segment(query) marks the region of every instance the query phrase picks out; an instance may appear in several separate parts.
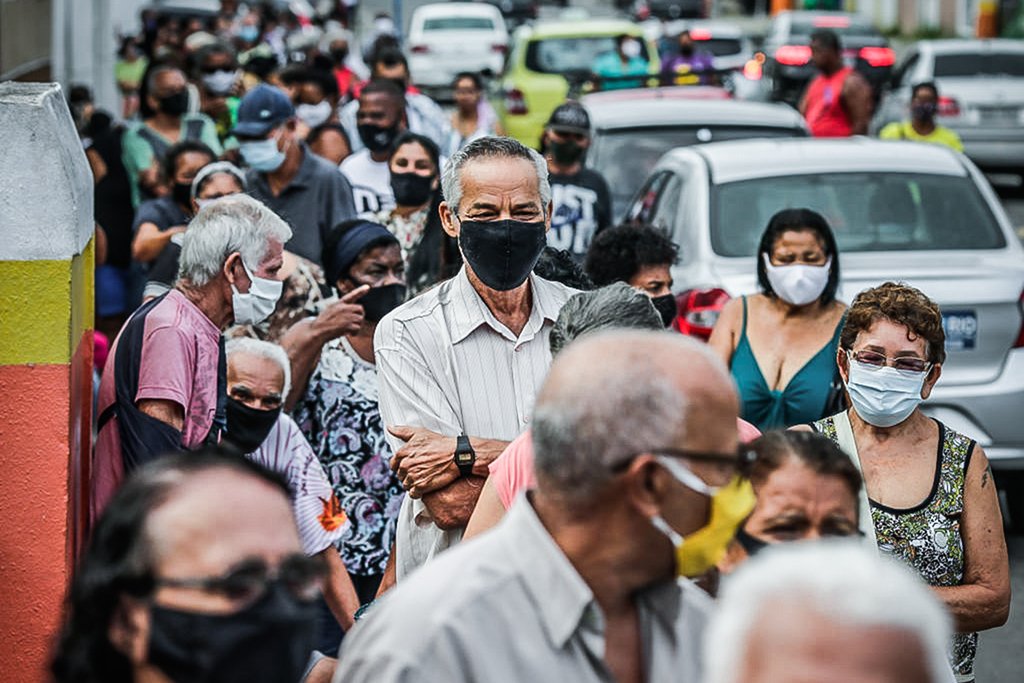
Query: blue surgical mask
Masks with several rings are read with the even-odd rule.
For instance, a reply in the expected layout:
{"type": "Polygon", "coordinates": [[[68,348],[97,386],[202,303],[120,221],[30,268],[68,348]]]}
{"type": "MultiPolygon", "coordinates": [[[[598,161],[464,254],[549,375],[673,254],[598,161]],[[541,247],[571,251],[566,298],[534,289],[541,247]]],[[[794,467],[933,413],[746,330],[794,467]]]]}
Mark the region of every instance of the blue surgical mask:
{"type": "Polygon", "coordinates": [[[242,26],[239,31],[239,36],[243,41],[252,42],[256,41],[259,37],[259,29],[257,25],[251,24],[242,26]]]}
{"type": "Polygon", "coordinates": [[[285,159],[285,153],[278,149],[276,137],[252,142],[240,143],[240,152],[247,165],[254,170],[262,172],[274,172],[281,166],[285,159]]]}
{"type": "Polygon", "coordinates": [[[888,367],[878,367],[865,364],[850,358],[848,353],[849,363],[849,374],[846,386],[851,402],[859,417],[875,427],[884,428],[892,427],[906,421],[922,401],[921,393],[927,372],[914,372],[888,367]]]}

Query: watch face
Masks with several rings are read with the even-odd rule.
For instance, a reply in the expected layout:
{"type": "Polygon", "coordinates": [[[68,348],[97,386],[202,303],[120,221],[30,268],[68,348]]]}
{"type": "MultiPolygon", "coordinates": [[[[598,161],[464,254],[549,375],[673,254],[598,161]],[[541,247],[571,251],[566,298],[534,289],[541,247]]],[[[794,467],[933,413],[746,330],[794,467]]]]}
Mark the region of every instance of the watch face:
{"type": "Polygon", "coordinates": [[[455,459],[457,464],[460,465],[472,464],[474,461],[474,454],[466,452],[455,453],[455,459]]]}

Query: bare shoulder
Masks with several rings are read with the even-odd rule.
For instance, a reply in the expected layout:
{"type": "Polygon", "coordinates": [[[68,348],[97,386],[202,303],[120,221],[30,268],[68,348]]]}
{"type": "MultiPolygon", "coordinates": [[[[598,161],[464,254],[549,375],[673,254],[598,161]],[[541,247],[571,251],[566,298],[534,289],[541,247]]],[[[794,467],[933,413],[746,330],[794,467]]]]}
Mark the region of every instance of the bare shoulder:
{"type": "Polygon", "coordinates": [[[853,70],[844,81],[843,86],[844,92],[855,92],[860,93],[866,91],[870,91],[870,85],[864,76],[856,70],[853,70]]]}

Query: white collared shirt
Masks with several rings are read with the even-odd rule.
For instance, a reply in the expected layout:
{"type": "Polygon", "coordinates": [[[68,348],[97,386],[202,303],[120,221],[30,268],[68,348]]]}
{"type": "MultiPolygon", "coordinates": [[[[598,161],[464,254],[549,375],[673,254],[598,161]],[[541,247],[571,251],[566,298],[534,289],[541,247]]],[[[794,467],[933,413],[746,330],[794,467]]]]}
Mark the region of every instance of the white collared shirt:
{"type": "MultiPolygon", "coordinates": [[[[531,274],[532,307],[527,323],[517,337],[493,315],[469,281],[464,267],[454,278],[404,304],[383,319],[377,327],[374,342],[380,385],[380,412],[385,426],[405,425],[424,428],[448,436],[465,435],[510,441],[527,427],[536,395],[552,362],[547,337],[564,302],[577,291],[531,274]]],[[[434,555],[461,540],[462,530],[443,531],[434,524],[421,500],[406,499],[399,514],[396,536],[396,571],[399,580],[434,555]]],[[[387,433],[394,452],[404,443],[387,433]]]]}
{"type": "MultiPolygon", "coordinates": [[[[560,681],[576,683],[612,683],[613,677],[605,662],[606,630],[604,615],[590,588],[539,520],[528,498],[522,493],[497,528],[443,555],[388,593],[344,639],[334,682],[353,683],[460,682],[479,681],[560,681]]],[[[702,672],[702,636],[713,606],[711,598],[685,578],[654,585],[634,593],[642,643],[643,669],[649,681],[700,681],[702,672]]]]}

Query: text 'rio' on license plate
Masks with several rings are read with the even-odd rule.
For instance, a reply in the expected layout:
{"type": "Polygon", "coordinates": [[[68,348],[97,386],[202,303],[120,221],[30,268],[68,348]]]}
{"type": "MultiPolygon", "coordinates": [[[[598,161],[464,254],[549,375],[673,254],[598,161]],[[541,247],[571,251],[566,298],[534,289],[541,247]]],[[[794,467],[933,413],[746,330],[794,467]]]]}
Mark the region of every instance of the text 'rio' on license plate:
{"type": "Polygon", "coordinates": [[[942,313],[942,321],[946,339],[945,344],[947,350],[966,350],[975,348],[978,330],[977,317],[975,311],[950,311],[942,313]]]}

